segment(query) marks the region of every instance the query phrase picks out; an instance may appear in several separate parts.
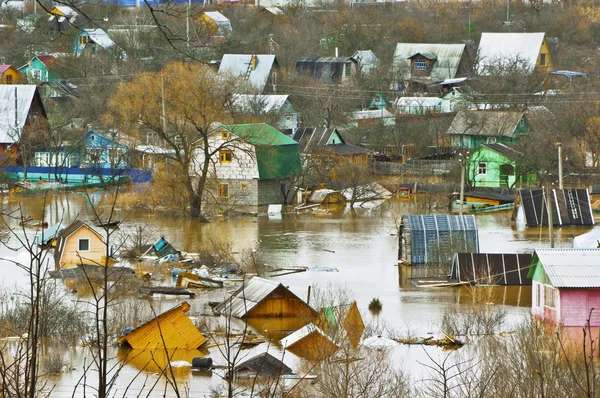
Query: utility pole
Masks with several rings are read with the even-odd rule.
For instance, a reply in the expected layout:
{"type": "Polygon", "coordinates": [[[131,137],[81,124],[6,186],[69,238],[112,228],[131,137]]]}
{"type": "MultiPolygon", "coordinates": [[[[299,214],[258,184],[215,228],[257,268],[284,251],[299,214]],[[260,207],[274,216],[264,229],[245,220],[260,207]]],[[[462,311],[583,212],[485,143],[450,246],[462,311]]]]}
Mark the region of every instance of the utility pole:
{"type": "Polygon", "coordinates": [[[469,153],[467,152],[465,157],[462,153],[460,154],[459,155],[459,161],[461,165],[461,179],[460,183],[459,208],[459,215],[461,216],[463,215],[464,205],[464,191],[465,177],[465,173],[467,161],[469,157],[469,153]]]}
{"type": "Polygon", "coordinates": [[[549,242],[550,248],[554,248],[553,229],[553,217],[551,205],[552,202],[551,197],[551,185],[548,183],[546,190],[546,208],[547,212],[548,224],[549,242]]]}
{"type": "Polygon", "coordinates": [[[559,183],[559,189],[563,190],[563,174],[562,153],[562,146],[561,142],[556,143],[558,150],[558,163],[559,183]]]}

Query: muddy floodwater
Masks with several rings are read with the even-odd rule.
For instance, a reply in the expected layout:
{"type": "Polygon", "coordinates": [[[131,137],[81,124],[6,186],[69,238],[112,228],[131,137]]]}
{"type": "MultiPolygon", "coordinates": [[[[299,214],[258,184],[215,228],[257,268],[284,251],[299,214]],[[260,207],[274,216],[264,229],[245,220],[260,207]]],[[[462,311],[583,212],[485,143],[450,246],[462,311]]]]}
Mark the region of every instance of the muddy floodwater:
{"type": "MultiPolygon", "coordinates": [[[[215,219],[209,224],[140,211],[132,211],[121,228],[125,231],[141,224],[150,226],[156,236],[163,236],[180,250],[198,253],[202,240],[211,236],[231,242],[234,251],[257,250],[267,264],[279,267],[305,266],[335,268],[333,272],[305,272],[273,278],[289,286],[299,297],[306,297],[308,286],[315,285],[327,289],[345,288],[357,302],[366,323],[375,323],[403,334],[426,337],[428,333],[438,334],[441,315],[448,304],[470,302],[470,289],[438,288],[420,289],[412,286],[409,280],[411,268],[397,265],[398,245],[394,221],[401,214],[418,214],[415,201],[397,202],[392,201],[370,209],[360,209],[355,213],[284,214],[280,217],[248,216],[231,219],[215,219]],[[367,310],[369,301],[377,296],[383,304],[383,310],[376,319],[367,310]]],[[[518,230],[507,212],[477,215],[481,252],[500,253],[529,252],[549,245],[546,229],[532,228],[518,230]]],[[[81,193],[50,194],[45,203],[42,198],[8,196],[0,206],[7,211],[22,208],[23,214],[39,218],[44,206],[50,225],[63,218],[68,223],[77,217],[83,220],[93,220],[92,207],[81,193]]],[[[504,307],[508,315],[506,328],[530,314],[531,287],[497,287],[492,305],[504,307]]],[[[67,349],[75,370],[63,373],[51,382],[57,385],[53,396],[71,396],[72,388],[81,374],[77,369],[81,367],[86,354],[84,349],[67,349]]],[[[418,363],[428,361],[421,346],[398,346],[393,353],[394,361],[411,372],[416,380],[422,376],[418,363]]],[[[210,386],[218,382],[217,375],[191,373],[188,369],[178,369],[178,379],[189,386],[191,396],[209,395],[210,386]]],[[[4,292],[27,286],[27,276],[8,261],[0,261],[0,283],[4,292]]],[[[555,247],[571,247],[573,236],[588,232],[589,228],[555,228],[555,247]]],[[[226,289],[200,294],[190,302],[193,313],[202,313],[206,301],[218,301],[227,295],[226,289]]],[[[250,325],[259,333],[269,330],[283,330],[288,326],[267,320],[255,320],[250,325]]],[[[137,363],[132,362],[122,371],[123,389],[138,370],[137,363]]],[[[24,253],[0,247],[0,259],[23,259],[24,253]]],[[[155,299],[162,308],[166,309],[180,303],[176,298],[155,299]]],[[[181,360],[191,361],[191,357],[204,354],[181,352],[181,360]]],[[[213,347],[207,355],[218,360],[218,351],[213,347]]],[[[136,396],[143,384],[142,380],[132,387],[136,396]]],[[[442,355],[440,348],[426,348],[434,355],[442,355]]],[[[114,348],[115,359],[128,355],[114,348]]],[[[294,364],[295,360],[291,354],[286,354],[286,363],[294,364]]],[[[93,201],[100,201],[102,192],[91,195],[93,201]]],[[[259,346],[248,354],[267,349],[259,346]]],[[[271,337],[275,340],[282,337],[275,332],[271,337]]],[[[163,396],[162,388],[153,395],[163,396]]],[[[157,369],[146,369],[151,376],[157,369]]]]}

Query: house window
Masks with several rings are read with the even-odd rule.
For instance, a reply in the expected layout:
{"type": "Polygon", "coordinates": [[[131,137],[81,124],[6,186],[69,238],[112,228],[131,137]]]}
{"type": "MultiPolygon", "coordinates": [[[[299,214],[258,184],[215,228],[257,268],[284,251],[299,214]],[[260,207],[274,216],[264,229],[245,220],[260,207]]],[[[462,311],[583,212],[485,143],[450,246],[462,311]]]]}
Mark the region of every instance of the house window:
{"type": "Polygon", "coordinates": [[[34,80],[41,81],[42,79],[42,70],[38,69],[32,69],[32,77],[34,80]]]}
{"type": "Polygon", "coordinates": [[[224,150],[226,151],[220,151],[219,154],[219,161],[222,163],[231,163],[232,161],[233,155],[231,151],[230,151],[224,150]]]}
{"type": "Polygon", "coordinates": [[[537,307],[541,307],[542,305],[542,298],[541,300],[542,294],[542,286],[541,284],[537,284],[535,289],[536,289],[535,293],[536,293],[535,297],[535,301],[534,305],[537,307]]]}
{"type": "Polygon", "coordinates": [[[241,185],[241,189],[243,190],[247,190],[247,186],[248,187],[246,183],[242,183],[241,185]]]}
{"type": "Polygon", "coordinates": [[[549,308],[555,308],[555,303],[554,288],[551,286],[544,286],[544,305],[549,308]]]}
{"type": "Polygon", "coordinates": [[[35,165],[39,167],[45,167],[49,166],[49,153],[47,152],[36,152],[35,155],[35,165]]]}
{"type": "Polygon", "coordinates": [[[229,184],[219,184],[218,187],[218,197],[222,199],[225,199],[229,197],[229,191],[228,193],[229,184]]]}
{"type": "Polygon", "coordinates": [[[226,131],[222,132],[221,133],[221,138],[223,141],[227,141],[229,138],[229,133],[226,131]]]}
{"type": "Polygon", "coordinates": [[[78,250],[81,251],[89,251],[90,249],[90,243],[89,239],[79,239],[78,250]]]}
{"type": "Polygon", "coordinates": [[[540,65],[546,65],[546,54],[540,54],[540,65]]]}
{"type": "Polygon", "coordinates": [[[422,60],[417,60],[415,61],[414,62],[414,69],[417,70],[425,70],[427,69],[427,65],[426,61],[422,60]]]}
{"type": "Polygon", "coordinates": [[[479,162],[478,165],[478,175],[486,175],[487,173],[487,163],[485,162],[479,162]]]}
{"type": "Polygon", "coordinates": [[[348,64],[345,64],[345,75],[347,76],[351,76],[351,72],[352,66],[350,63],[346,63],[348,64]]]}
{"type": "Polygon", "coordinates": [[[86,152],[86,161],[89,163],[97,163],[101,161],[102,161],[103,150],[100,148],[87,148],[86,152]]]}
{"type": "Polygon", "coordinates": [[[85,46],[89,41],[89,36],[85,35],[81,35],[80,37],[79,35],[79,43],[83,46],[85,46]]]}

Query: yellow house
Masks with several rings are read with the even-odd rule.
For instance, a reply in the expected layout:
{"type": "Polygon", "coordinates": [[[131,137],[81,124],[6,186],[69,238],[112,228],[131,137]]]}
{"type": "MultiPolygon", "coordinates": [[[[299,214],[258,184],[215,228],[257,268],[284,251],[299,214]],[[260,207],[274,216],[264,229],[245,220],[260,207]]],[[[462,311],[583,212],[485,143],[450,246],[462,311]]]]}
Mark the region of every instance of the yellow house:
{"type": "Polygon", "coordinates": [[[117,262],[111,257],[106,257],[106,247],[103,237],[97,232],[84,222],[80,220],[76,220],[70,225],[58,234],[56,240],[56,246],[54,256],[56,270],[74,268],[78,265],[92,265],[99,266],[112,265],[117,262]]]}
{"type": "Polygon", "coordinates": [[[10,65],[0,65],[0,84],[19,84],[23,83],[24,75],[18,72],[18,71],[14,66],[10,65]]]}
{"type": "Polygon", "coordinates": [[[506,74],[515,69],[521,69],[528,74],[532,74],[536,70],[547,73],[553,70],[553,64],[550,56],[550,52],[546,37],[544,32],[528,33],[495,33],[486,32],[482,33],[477,56],[478,62],[476,66],[477,71],[480,76],[489,76],[506,74]]]}

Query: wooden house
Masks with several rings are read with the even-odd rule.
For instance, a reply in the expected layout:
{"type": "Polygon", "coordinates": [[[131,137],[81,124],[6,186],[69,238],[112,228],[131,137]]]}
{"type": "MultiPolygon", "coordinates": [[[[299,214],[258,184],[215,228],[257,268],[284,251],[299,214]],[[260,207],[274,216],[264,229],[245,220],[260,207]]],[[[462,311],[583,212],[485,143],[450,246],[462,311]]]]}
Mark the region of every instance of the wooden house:
{"type": "Polygon", "coordinates": [[[352,57],[330,57],[308,56],[301,56],[296,62],[296,71],[300,74],[308,75],[325,84],[341,84],[347,82],[356,75],[359,69],[358,61],[352,57]]]}
{"type": "Polygon", "coordinates": [[[80,220],[75,220],[72,224],[60,231],[56,236],[56,245],[54,255],[55,269],[57,270],[77,267],[78,265],[111,266],[117,262],[111,257],[107,257],[107,250],[103,236],[88,225],[88,224],[80,220]]]}
{"type": "Polygon", "coordinates": [[[411,265],[421,266],[430,265],[450,265],[455,253],[459,252],[478,253],[479,249],[478,229],[474,215],[409,215],[402,217],[399,232],[399,261],[411,265]]]}
{"type": "Polygon", "coordinates": [[[532,263],[528,276],[532,278],[532,314],[536,317],[570,327],[585,327],[591,311],[590,327],[600,327],[600,274],[600,249],[536,249],[533,256],[532,263]]]}
{"type": "Polygon", "coordinates": [[[528,274],[531,264],[532,254],[526,253],[522,254],[508,253],[456,253],[453,260],[451,274],[450,278],[461,283],[480,285],[531,285],[532,281],[528,274]]]}
{"type": "Polygon", "coordinates": [[[80,56],[83,54],[94,55],[103,51],[108,53],[109,52],[114,54],[120,58],[126,58],[126,54],[120,49],[104,30],[98,28],[93,29],[82,29],[77,35],[73,43],[73,52],[75,56],[80,56]]]}
{"type": "Polygon", "coordinates": [[[22,84],[25,79],[24,75],[19,72],[14,66],[10,65],[0,65],[0,84],[22,84]]]}
{"type": "Polygon", "coordinates": [[[258,277],[254,277],[245,281],[240,288],[236,291],[227,299],[216,307],[215,310],[225,316],[232,316],[238,318],[301,317],[312,318],[317,315],[316,311],[312,308],[304,301],[282,284],[278,283],[258,277]]]}
{"type": "Polygon", "coordinates": [[[179,305],[164,312],[153,319],[141,325],[129,332],[125,334],[118,339],[119,344],[126,345],[134,349],[148,350],[155,349],[194,349],[198,348],[205,343],[207,339],[202,334],[186,314],[190,309],[190,306],[186,301],[179,305]]]}
{"type": "Polygon", "coordinates": [[[284,362],[267,352],[257,355],[236,365],[233,370],[235,379],[277,379],[282,376],[294,374],[293,373],[292,369],[285,364],[284,362]]]}
{"type": "Polygon", "coordinates": [[[60,80],[61,78],[57,71],[59,64],[59,62],[57,58],[51,55],[36,55],[28,63],[18,68],[18,71],[25,76],[30,83],[40,83],[60,80]]]}
{"type": "Polygon", "coordinates": [[[355,349],[358,345],[365,329],[365,325],[355,300],[350,304],[326,307],[322,308],[317,319],[314,323],[321,330],[331,337],[334,342],[343,342],[347,340],[355,349]]]}
{"type": "Polygon", "coordinates": [[[450,146],[455,148],[466,149],[474,149],[478,147],[482,144],[501,143],[508,144],[517,142],[520,138],[528,132],[529,126],[526,118],[524,112],[485,111],[466,110],[457,113],[447,131],[450,139],[450,146]]]}
{"type": "MultiPolygon", "coordinates": [[[[589,193],[587,189],[552,189],[550,198],[552,218],[554,226],[593,226],[595,223],[592,210],[589,193]]],[[[515,206],[517,214],[522,213],[526,225],[531,227],[544,226],[548,226],[547,198],[547,194],[545,190],[541,189],[520,189],[515,200],[515,206]]]]}
{"type": "MultiPolygon", "coordinates": [[[[35,134],[30,130],[36,130],[36,135],[40,128],[46,128],[46,125],[42,119],[46,119],[46,113],[38,88],[34,85],[16,85],[2,84],[0,87],[0,158],[6,164],[22,161],[18,158],[19,152],[19,143],[24,136],[28,134],[35,134]]],[[[36,143],[36,137],[31,137],[32,141],[36,143]]]]}
{"type": "Polygon", "coordinates": [[[313,323],[311,323],[283,338],[280,342],[284,349],[299,357],[315,362],[321,361],[333,355],[339,350],[339,346],[322,330],[313,323]]]}
{"type": "Polygon", "coordinates": [[[230,20],[221,13],[217,11],[207,11],[202,13],[199,17],[195,19],[196,22],[207,26],[213,37],[217,39],[223,39],[227,38],[231,35],[232,31],[232,26],[230,20]]]}
{"type": "Polygon", "coordinates": [[[242,87],[247,94],[262,94],[266,91],[271,92],[275,91],[276,75],[279,68],[275,55],[263,54],[224,54],[219,65],[218,74],[228,76],[239,76],[241,81],[246,82],[246,87],[242,87]]]}
{"type": "Polygon", "coordinates": [[[522,153],[516,150],[512,146],[501,143],[493,143],[491,144],[484,144],[471,153],[468,160],[467,177],[470,182],[472,187],[488,187],[512,189],[516,187],[525,187],[537,185],[537,175],[535,171],[525,171],[518,165],[524,157],[522,153]]]}
{"type": "MultiPolygon", "coordinates": [[[[211,148],[219,154],[218,160],[214,165],[215,176],[217,184],[217,195],[219,203],[228,203],[233,201],[237,204],[253,206],[271,204],[284,204],[290,189],[289,178],[301,168],[300,155],[296,142],[273,127],[264,123],[253,124],[221,125],[212,132],[209,139],[211,148]]],[[[194,175],[199,175],[204,161],[204,152],[199,150],[195,152],[195,159],[190,171],[194,175]]]]}

